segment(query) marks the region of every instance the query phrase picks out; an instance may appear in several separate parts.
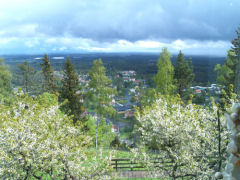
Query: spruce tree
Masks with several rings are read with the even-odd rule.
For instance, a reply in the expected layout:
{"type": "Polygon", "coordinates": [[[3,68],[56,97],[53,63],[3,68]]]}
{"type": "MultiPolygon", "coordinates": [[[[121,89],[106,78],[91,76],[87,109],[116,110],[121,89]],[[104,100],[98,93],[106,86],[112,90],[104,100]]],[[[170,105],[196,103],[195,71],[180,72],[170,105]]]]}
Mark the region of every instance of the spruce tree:
{"type": "Polygon", "coordinates": [[[29,61],[25,61],[23,64],[19,64],[18,67],[20,69],[22,78],[23,91],[26,93],[29,93],[30,90],[32,90],[32,87],[34,83],[33,81],[33,77],[35,73],[34,68],[27,62],[29,61]]]}
{"type": "Polygon", "coordinates": [[[41,65],[43,76],[43,88],[45,92],[54,93],[56,93],[57,90],[56,79],[53,74],[53,72],[50,62],[49,57],[45,54],[43,59],[43,63],[41,65]]]}
{"type": "Polygon", "coordinates": [[[177,83],[177,93],[182,97],[182,99],[185,94],[184,92],[187,92],[188,88],[191,86],[194,79],[194,76],[192,63],[190,59],[188,61],[184,58],[184,54],[180,51],[177,57],[177,63],[175,69],[175,74],[174,72],[175,79],[177,83]]]}
{"type": "Polygon", "coordinates": [[[63,106],[64,110],[64,111],[69,112],[70,110],[70,114],[74,116],[73,118],[75,124],[78,120],[82,120],[81,115],[85,109],[84,109],[82,101],[82,95],[79,83],[78,77],[74,70],[74,66],[71,62],[70,58],[67,58],[64,69],[64,75],[62,81],[62,87],[60,92],[60,96],[62,100],[66,99],[69,101],[63,106]]]}
{"type": "Polygon", "coordinates": [[[173,94],[173,93],[175,89],[173,75],[174,77],[174,68],[171,62],[171,57],[172,57],[167,48],[163,48],[162,52],[160,54],[157,65],[158,67],[158,71],[156,75],[154,77],[154,81],[156,85],[156,90],[162,94],[173,94]]]}

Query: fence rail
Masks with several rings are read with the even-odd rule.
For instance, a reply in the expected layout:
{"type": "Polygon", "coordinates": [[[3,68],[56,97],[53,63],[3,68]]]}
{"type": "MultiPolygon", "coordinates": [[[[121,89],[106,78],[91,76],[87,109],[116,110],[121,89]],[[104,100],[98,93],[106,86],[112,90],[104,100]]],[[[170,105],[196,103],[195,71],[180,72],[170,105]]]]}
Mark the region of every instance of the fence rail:
{"type": "MultiPolygon", "coordinates": [[[[122,169],[132,171],[147,170],[146,166],[143,164],[147,164],[143,162],[135,162],[130,159],[126,158],[120,158],[118,159],[112,159],[111,162],[112,160],[111,166],[117,171],[122,169]]],[[[153,159],[152,158],[151,163],[154,164],[154,167],[161,167],[158,165],[163,164],[165,164],[165,168],[167,166],[166,164],[172,163],[169,159],[165,159],[168,161],[165,161],[161,158],[156,158],[158,159],[153,159]]],[[[169,166],[170,168],[170,165],[169,166]]]]}
{"type": "MultiPolygon", "coordinates": [[[[145,162],[135,162],[128,158],[115,158],[110,161],[112,161],[111,165],[116,171],[121,170],[135,171],[142,170],[147,170],[147,167],[145,162]]],[[[150,163],[156,167],[161,167],[161,165],[164,165],[164,167],[172,167],[172,160],[169,158],[163,158],[157,157],[159,158],[154,158],[150,160],[150,163]]],[[[217,157],[210,157],[208,158],[215,159],[215,163],[218,163],[219,158],[217,157]]],[[[178,166],[178,167],[183,166],[185,165],[183,164],[179,165],[178,166]]],[[[200,158],[199,156],[198,158],[200,158]]],[[[224,159],[223,157],[222,159],[224,159]]]]}
{"type": "Polygon", "coordinates": [[[111,164],[116,171],[117,171],[121,169],[122,169],[131,170],[129,171],[137,170],[145,168],[144,166],[140,166],[139,163],[136,163],[132,161],[129,159],[112,159],[113,164],[112,162],[111,164]]]}

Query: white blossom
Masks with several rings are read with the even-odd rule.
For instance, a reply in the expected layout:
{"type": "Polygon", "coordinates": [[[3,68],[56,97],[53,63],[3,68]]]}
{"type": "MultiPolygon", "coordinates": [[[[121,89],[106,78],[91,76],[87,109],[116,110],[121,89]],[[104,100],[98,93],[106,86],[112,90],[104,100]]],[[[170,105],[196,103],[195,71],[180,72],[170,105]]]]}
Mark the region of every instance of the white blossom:
{"type": "MultiPolygon", "coordinates": [[[[155,102],[151,107],[146,107],[143,111],[137,112],[137,116],[140,126],[137,131],[142,135],[143,145],[148,146],[153,143],[158,150],[158,156],[171,159],[176,168],[174,174],[177,176],[189,174],[196,175],[198,179],[207,179],[214,176],[215,169],[209,165],[215,161],[217,167],[216,159],[212,157],[217,157],[218,153],[217,129],[216,114],[217,108],[213,107],[212,109],[206,108],[196,105],[190,104],[186,106],[182,105],[181,101],[174,99],[166,100],[166,98],[162,97],[155,102]],[[184,168],[180,167],[184,164],[184,168]]],[[[172,168],[168,169],[154,168],[154,171],[162,175],[163,178],[173,174],[172,168]]],[[[223,131],[222,136],[223,143],[226,140],[226,129],[222,127],[223,131]]]]}
{"type": "Polygon", "coordinates": [[[1,179],[23,179],[27,178],[31,179],[35,176],[43,177],[49,176],[53,179],[75,178],[78,179],[102,179],[109,178],[106,174],[109,167],[110,159],[108,159],[112,156],[106,157],[96,152],[88,153],[89,146],[91,143],[91,138],[83,134],[80,126],[74,126],[71,118],[60,112],[57,103],[57,98],[53,96],[51,97],[56,99],[53,104],[48,104],[47,100],[44,96],[39,98],[39,100],[34,100],[30,97],[17,97],[17,101],[10,106],[0,106],[0,175],[1,179]],[[98,161],[90,161],[95,158],[98,161]],[[28,108],[24,108],[27,103],[28,108]]]}

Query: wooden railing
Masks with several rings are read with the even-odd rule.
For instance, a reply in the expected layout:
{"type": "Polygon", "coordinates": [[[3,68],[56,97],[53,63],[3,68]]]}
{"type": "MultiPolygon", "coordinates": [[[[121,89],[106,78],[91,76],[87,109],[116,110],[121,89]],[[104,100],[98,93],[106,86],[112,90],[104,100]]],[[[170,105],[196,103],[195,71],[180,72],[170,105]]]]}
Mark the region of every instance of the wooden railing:
{"type": "MultiPolygon", "coordinates": [[[[116,171],[121,170],[135,171],[142,170],[147,170],[146,163],[144,162],[135,162],[130,159],[126,158],[122,158],[118,159],[114,159],[110,160],[113,162],[111,164],[112,166],[116,171]]],[[[165,167],[169,165],[169,163],[171,163],[170,159],[164,158],[155,158],[150,160],[151,163],[154,164],[154,167],[160,167],[161,164],[165,164],[165,167]]]]}
{"type": "Polygon", "coordinates": [[[111,164],[113,168],[117,171],[122,169],[132,171],[140,170],[144,170],[145,168],[144,166],[139,163],[134,162],[130,159],[112,159],[112,163],[111,164]]]}
{"type": "MultiPolygon", "coordinates": [[[[137,173],[145,173],[140,176],[143,177],[148,177],[148,170],[147,166],[145,162],[141,163],[139,162],[135,162],[130,159],[125,159],[121,158],[123,159],[114,159],[110,160],[113,162],[111,164],[113,168],[114,169],[120,173],[127,172],[129,178],[130,176],[129,172],[130,173],[135,173],[135,175],[136,177],[140,177],[139,174],[136,174],[137,173]]],[[[168,158],[155,158],[157,159],[152,159],[150,160],[153,167],[162,169],[165,171],[171,171],[172,168],[173,170],[172,161],[168,158]]],[[[170,178],[174,177],[173,179],[193,179],[197,176],[194,174],[188,174],[180,175],[176,176],[169,173],[168,174],[170,178]]],[[[178,168],[180,168],[184,166],[184,164],[180,165],[178,165],[178,168]]],[[[133,174],[131,174],[131,177],[133,177],[133,174]]],[[[126,173],[125,175],[122,176],[126,176],[126,173]]]]}
{"type": "MultiPolygon", "coordinates": [[[[111,165],[116,171],[121,170],[134,171],[143,170],[147,170],[147,167],[146,162],[135,162],[132,160],[128,158],[115,158],[111,160],[111,165]]],[[[172,160],[169,158],[164,157],[166,158],[157,157],[159,158],[154,158],[150,159],[150,163],[155,167],[158,168],[162,168],[163,165],[166,168],[172,167],[172,160]]],[[[208,158],[215,159],[215,162],[213,162],[213,167],[217,162],[218,164],[218,158],[216,157],[210,157],[208,158]]],[[[182,165],[178,165],[178,167],[184,166],[184,164],[180,164],[182,165]]],[[[198,158],[200,158],[199,156],[198,158]]]]}

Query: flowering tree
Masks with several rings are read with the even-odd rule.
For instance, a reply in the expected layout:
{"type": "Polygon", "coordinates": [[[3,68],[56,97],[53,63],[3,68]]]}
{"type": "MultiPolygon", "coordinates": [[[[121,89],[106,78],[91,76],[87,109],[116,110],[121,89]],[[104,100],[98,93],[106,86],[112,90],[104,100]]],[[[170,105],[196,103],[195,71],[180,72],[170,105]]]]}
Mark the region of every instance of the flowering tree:
{"type": "MultiPolygon", "coordinates": [[[[149,107],[145,107],[142,111],[138,111],[136,115],[140,125],[138,129],[139,133],[141,134],[143,145],[148,146],[150,144],[154,144],[154,148],[158,150],[158,155],[165,159],[169,159],[172,165],[170,169],[166,164],[161,164],[156,168],[156,164],[152,164],[153,170],[154,170],[163,177],[171,177],[174,179],[178,177],[184,177],[188,176],[195,177],[199,179],[205,179],[212,176],[217,165],[217,161],[215,158],[218,154],[217,132],[216,113],[217,108],[214,106],[211,110],[197,105],[190,104],[185,106],[178,98],[166,97],[161,97],[149,107]]],[[[222,140],[225,141],[226,137],[226,132],[223,128],[222,140]]]]}
{"type": "Polygon", "coordinates": [[[74,126],[72,119],[59,111],[59,107],[56,95],[44,94],[34,99],[31,97],[19,95],[16,99],[10,106],[6,105],[0,105],[0,177],[4,179],[39,179],[43,178],[60,179],[109,179],[105,174],[108,168],[110,156],[104,158],[101,153],[89,152],[88,148],[92,139],[81,132],[81,126],[79,125],[74,126]]]}
{"type": "MultiPolygon", "coordinates": [[[[224,179],[229,180],[236,180],[240,179],[240,117],[240,104],[238,103],[237,105],[237,103],[232,107],[231,114],[232,115],[226,115],[227,125],[228,129],[230,132],[230,142],[227,149],[230,155],[227,162],[224,173],[223,174],[224,179]]],[[[215,177],[221,177],[221,175],[216,173],[215,177]]]]}

